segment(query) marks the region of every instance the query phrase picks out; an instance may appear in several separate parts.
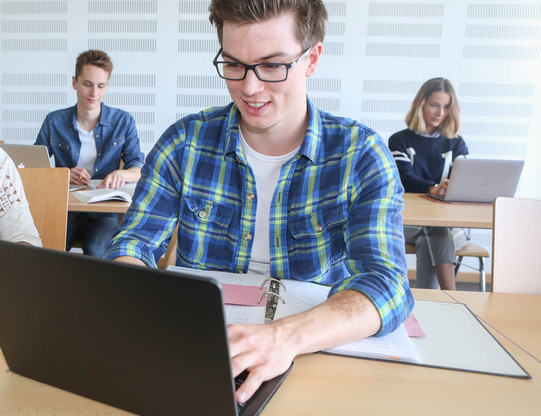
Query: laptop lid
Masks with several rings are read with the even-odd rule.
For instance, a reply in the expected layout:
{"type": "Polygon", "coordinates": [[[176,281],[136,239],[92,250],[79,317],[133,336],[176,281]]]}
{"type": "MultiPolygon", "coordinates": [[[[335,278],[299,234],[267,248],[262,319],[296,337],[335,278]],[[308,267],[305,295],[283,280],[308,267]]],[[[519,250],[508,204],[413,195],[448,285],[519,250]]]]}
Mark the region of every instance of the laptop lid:
{"type": "Polygon", "coordinates": [[[519,160],[489,159],[463,158],[457,158],[453,163],[447,191],[443,200],[449,202],[459,202],[492,203],[497,196],[513,197],[516,191],[523,167],[525,161],[519,160]]]}
{"type": "Polygon", "coordinates": [[[48,152],[46,147],[41,145],[33,145],[11,144],[0,143],[0,147],[8,154],[18,168],[47,168],[51,167],[51,162],[49,158],[48,152]]]}
{"type": "MultiPolygon", "coordinates": [[[[122,264],[107,260],[0,241],[0,263],[4,271],[0,275],[0,345],[10,371],[141,415],[237,415],[237,407],[234,396],[234,381],[232,377],[221,287],[216,280],[122,264]]],[[[242,414],[258,414],[286,375],[266,383],[242,414]]]]}

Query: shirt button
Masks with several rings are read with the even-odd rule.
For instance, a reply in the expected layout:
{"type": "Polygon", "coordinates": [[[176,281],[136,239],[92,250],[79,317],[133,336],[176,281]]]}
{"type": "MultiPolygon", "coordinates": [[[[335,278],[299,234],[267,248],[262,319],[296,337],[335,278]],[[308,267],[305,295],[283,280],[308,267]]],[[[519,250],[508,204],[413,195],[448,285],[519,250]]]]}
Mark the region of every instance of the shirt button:
{"type": "Polygon", "coordinates": [[[315,227],[315,231],[319,233],[322,232],[323,228],[320,224],[317,224],[315,227]]]}
{"type": "Polygon", "coordinates": [[[241,164],[241,161],[239,157],[237,155],[236,159],[237,163],[241,164]]]}
{"type": "Polygon", "coordinates": [[[203,219],[207,217],[207,212],[203,210],[201,210],[200,212],[199,210],[198,216],[203,219]]]}
{"type": "Polygon", "coordinates": [[[252,239],[252,235],[251,234],[247,234],[244,236],[244,240],[246,241],[250,241],[252,239]]]}
{"type": "Polygon", "coordinates": [[[252,200],[256,197],[255,196],[253,193],[251,193],[247,195],[247,199],[251,201],[252,200]]]}

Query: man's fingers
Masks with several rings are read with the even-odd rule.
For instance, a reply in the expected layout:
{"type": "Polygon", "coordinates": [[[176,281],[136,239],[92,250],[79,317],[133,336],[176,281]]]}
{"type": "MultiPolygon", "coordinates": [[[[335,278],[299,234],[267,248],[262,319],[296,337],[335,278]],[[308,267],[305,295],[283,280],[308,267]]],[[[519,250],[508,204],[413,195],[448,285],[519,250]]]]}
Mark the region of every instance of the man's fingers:
{"type": "Polygon", "coordinates": [[[248,376],[243,384],[237,389],[236,394],[236,398],[239,403],[243,403],[249,399],[258,390],[261,385],[266,379],[261,375],[261,371],[259,371],[259,367],[248,373],[248,376]]]}

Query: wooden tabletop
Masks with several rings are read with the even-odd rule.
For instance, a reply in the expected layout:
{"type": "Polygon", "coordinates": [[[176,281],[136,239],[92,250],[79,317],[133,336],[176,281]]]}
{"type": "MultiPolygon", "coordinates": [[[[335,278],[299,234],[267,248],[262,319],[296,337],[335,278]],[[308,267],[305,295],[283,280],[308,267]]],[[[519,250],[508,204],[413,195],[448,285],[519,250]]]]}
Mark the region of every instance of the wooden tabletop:
{"type": "Polygon", "coordinates": [[[88,212],[111,213],[116,213],[125,214],[131,203],[120,201],[107,201],[95,203],[86,204],[75,197],[74,194],[76,192],[70,192],[68,206],[68,211],[73,212],[88,212]]]}
{"type": "MultiPolygon", "coordinates": [[[[449,203],[438,201],[429,197],[424,194],[418,194],[406,193],[404,196],[405,207],[403,213],[403,221],[405,225],[441,226],[452,227],[477,228],[492,228],[492,204],[449,203]]],[[[99,212],[122,213],[126,212],[130,204],[125,202],[117,201],[110,201],[97,203],[87,204],[80,201],[74,196],[72,191],[69,198],[69,206],[68,208],[70,212],[99,212]]]]}
{"type": "Polygon", "coordinates": [[[441,201],[431,198],[425,194],[405,193],[404,200],[403,221],[404,225],[436,226],[472,228],[484,228],[488,229],[492,228],[492,204],[464,203],[455,202],[451,203],[441,201]]]}
{"type": "MultiPolygon", "coordinates": [[[[420,366],[317,354],[310,354],[298,357],[290,374],[262,413],[263,416],[306,415],[357,415],[361,414],[384,415],[397,414],[436,415],[534,415],[538,414],[541,407],[541,363],[538,357],[541,336],[540,331],[541,295],[496,294],[475,292],[448,292],[413,288],[415,299],[452,302],[456,300],[465,303],[483,320],[496,338],[530,374],[534,378],[530,380],[424,367],[420,366]]],[[[0,414],[21,415],[53,415],[58,416],[79,415],[128,415],[130,414],[105,405],[5,371],[7,365],[0,354],[0,414]]]]}

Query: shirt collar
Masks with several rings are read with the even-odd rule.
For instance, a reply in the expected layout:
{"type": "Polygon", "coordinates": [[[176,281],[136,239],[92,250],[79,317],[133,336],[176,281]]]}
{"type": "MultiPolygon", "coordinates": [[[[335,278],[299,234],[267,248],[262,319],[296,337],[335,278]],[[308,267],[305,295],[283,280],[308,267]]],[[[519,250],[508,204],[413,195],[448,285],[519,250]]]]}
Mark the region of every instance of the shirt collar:
{"type": "MultiPolygon", "coordinates": [[[[110,108],[102,102],[102,103],[100,103],[101,108],[100,113],[100,119],[98,123],[98,125],[104,125],[108,126],[111,125],[110,108]]],[[[75,129],[76,129],[77,106],[76,104],[71,108],[73,113],[72,118],[72,124],[75,129]]]]}
{"type": "Polygon", "coordinates": [[[441,136],[441,132],[439,128],[432,134],[429,134],[426,130],[425,133],[421,134],[421,136],[429,138],[437,138],[441,136]]]}
{"type": "MultiPolygon", "coordinates": [[[[302,143],[299,150],[299,154],[303,155],[315,164],[318,162],[321,145],[320,134],[323,130],[320,115],[311,100],[307,98],[307,106],[308,118],[306,132],[302,143]]],[[[240,112],[234,103],[231,103],[225,133],[226,137],[225,154],[231,153],[235,153],[240,157],[242,153],[239,135],[239,120],[240,112]]]]}

